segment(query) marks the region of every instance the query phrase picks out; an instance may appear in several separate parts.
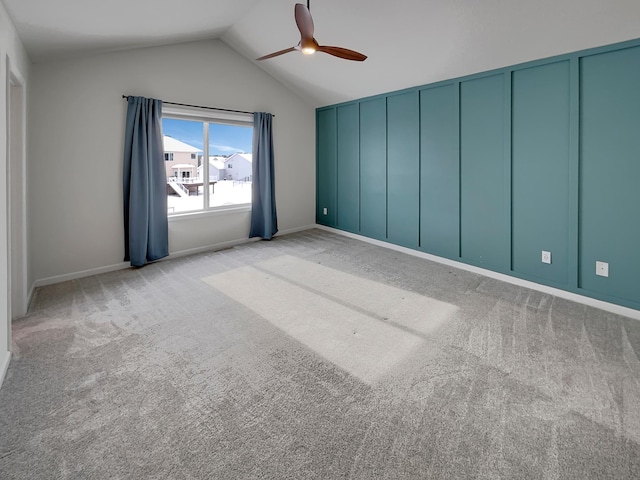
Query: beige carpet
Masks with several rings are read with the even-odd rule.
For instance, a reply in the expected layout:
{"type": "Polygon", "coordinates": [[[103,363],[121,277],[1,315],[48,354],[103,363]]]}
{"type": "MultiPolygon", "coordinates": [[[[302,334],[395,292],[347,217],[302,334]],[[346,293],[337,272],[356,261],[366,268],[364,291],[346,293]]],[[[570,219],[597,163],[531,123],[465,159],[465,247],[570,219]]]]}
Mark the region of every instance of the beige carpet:
{"type": "Polygon", "coordinates": [[[5,479],[469,479],[640,479],[640,322],[326,232],[313,230],[217,252],[202,254],[38,289],[29,315],[13,324],[14,356],[0,394],[0,478],[5,479]]]}

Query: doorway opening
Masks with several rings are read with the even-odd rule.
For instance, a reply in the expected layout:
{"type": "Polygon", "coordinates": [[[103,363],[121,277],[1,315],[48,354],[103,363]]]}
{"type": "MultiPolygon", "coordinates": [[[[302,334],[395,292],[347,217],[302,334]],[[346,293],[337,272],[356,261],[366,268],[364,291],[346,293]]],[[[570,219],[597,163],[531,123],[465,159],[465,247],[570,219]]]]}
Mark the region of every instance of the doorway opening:
{"type": "Polygon", "coordinates": [[[10,63],[7,59],[8,80],[7,85],[7,183],[7,207],[9,255],[8,261],[10,289],[10,315],[12,320],[25,315],[28,307],[27,300],[27,285],[26,188],[26,103],[24,83],[18,74],[12,72],[10,63]]]}

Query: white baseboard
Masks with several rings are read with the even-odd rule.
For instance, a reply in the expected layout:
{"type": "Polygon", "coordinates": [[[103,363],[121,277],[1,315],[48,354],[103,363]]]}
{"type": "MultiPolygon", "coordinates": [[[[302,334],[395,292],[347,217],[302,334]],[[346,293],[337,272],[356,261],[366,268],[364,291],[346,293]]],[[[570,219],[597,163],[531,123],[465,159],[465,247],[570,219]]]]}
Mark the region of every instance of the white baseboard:
{"type": "Polygon", "coordinates": [[[432,261],[464,270],[509,283],[552,295],[606,311],[635,319],[640,321],[640,311],[638,310],[599,300],[593,298],[526,280],[448,259],[382,241],[321,225],[316,225],[316,228],[331,232],[403,253],[432,261]]]}
{"type": "Polygon", "coordinates": [[[7,351],[3,354],[4,358],[0,359],[0,387],[1,387],[3,383],[7,373],[11,357],[11,351],[7,351]]]}
{"type": "MultiPolygon", "coordinates": [[[[66,274],[48,277],[36,280],[32,286],[29,295],[29,305],[33,297],[35,288],[91,276],[130,268],[130,262],[122,262],[116,264],[79,271],[66,274]]],[[[224,249],[252,242],[262,240],[259,238],[243,238],[174,252],[159,261],[164,261],[189,255],[211,251],[224,249]]],[[[279,236],[315,228],[315,224],[279,231],[275,236],[279,236]]]]}
{"type": "Polygon", "coordinates": [[[34,283],[34,288],[63,282],[73,280],[90,276],[124,269],[130,267],[129,262],[122,262],[117,264],[101,267],[94,268],[66,274],[48,277],[41,279],[37,279],[34,283]]]}
{"type": "Polygon", "coordinates": [[[280,231],[274,236],[280,236],[295,233],[312,229],[317,227],[316,223],[310,225],[293,228],[281,231],[280,231]]]}
{"type": "Polygon", "coordinates": [[[27,298],[27,313],[29,312],[31,305],[32,301],[34,297],[36,287],[36,283],[34,281],[31,286],[28,293],[27,298]]]}
{"type": "MultiPolygon", "coordinates": [[[[180,251],[176,252],[172,252],[169,256],[159,260],[160,261],[164,261],[172,259],[200,253],[225,249],[245,244],[262,240],[262,239],[258,237],[248,238],[237,239],[229,241],[180,251]]],[[[315,228],[315,225],[306,225],[308,226],[298,227],[278,232],[275,236],[279,236],[315,228]]],[[[125,267],[129,267],[128,262],[125,267]]]]}
{"type": "Polygon", "coordinates": [[[200,253],[225,249],[244,244],[260,240],[259,238],[253,238],[251,239],[246,238],[242,239],[238,239],[205,246],[188,249],[170,253],[168,256],[158,261],[164,261],[200,253]]]}

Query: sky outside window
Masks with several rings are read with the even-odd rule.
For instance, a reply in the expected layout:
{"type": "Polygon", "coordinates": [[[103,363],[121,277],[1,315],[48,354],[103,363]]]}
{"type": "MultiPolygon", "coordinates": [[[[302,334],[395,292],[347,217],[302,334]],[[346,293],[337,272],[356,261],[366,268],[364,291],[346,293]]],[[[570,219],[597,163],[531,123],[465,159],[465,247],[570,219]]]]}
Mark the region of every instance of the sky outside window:
{"type": "MultiPolygon", "coordinates": [[[[213,155],[228,156],[237,152],[251,153],[252,149],[252,139],[253,129],[250,127],[211,123],[210,128],[209,155],[213,155]]],[[[203,139],[202,124],[198,122],[190,122],[177,119],[163,118],[163,134],[170,136],[199,149],[203,151],[203,139]]]]}

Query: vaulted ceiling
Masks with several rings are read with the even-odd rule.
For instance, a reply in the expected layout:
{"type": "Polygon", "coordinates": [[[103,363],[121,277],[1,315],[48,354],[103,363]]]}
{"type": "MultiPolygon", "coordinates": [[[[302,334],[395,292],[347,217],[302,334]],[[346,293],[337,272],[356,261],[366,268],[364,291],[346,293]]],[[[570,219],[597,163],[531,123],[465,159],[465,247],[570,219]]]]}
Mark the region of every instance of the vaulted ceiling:
{"type": "Polygon", "coordinates": [[[310,5],[318,43],[345,47],[365,53],[369,58],[364,62],[350,62],[320,53],[308,56],[295,52],[257,63],[254,58],[298,44],[299,36],[293,16],[295,0],[113,0],[98,2],[82,0],[0,0],[4,3],[32,60],[38,62],[133,48],[212,38],[217,38],[304,97],[313,106],[325,105],[492,69],[536,59],[640,37],[640,0],[312,0],[310,5]]]}

